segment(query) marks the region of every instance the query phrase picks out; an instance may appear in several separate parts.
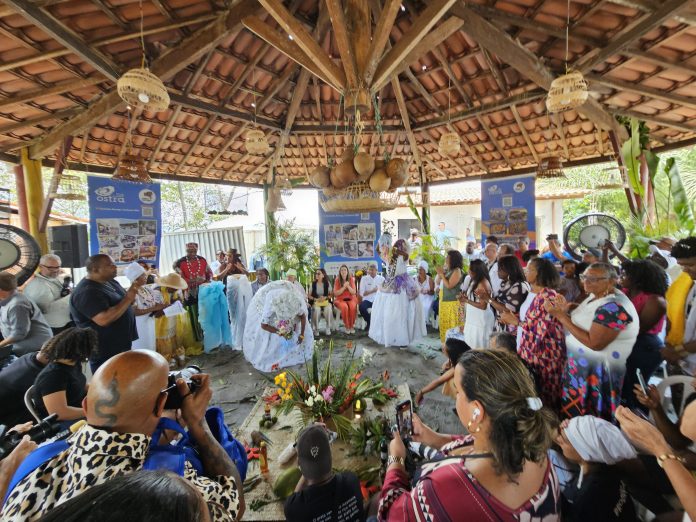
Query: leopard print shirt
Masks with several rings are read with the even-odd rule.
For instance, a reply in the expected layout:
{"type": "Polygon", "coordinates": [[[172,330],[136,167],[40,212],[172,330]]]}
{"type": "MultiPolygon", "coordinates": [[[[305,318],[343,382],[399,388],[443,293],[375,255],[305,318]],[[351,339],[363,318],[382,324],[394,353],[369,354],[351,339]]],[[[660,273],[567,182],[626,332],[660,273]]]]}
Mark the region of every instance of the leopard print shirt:
{"type": "MultiPolygon", "coordinates": [[[[36,520],[56,506],[113,477],[137,471],[142,468],[151,439],[145,435],[132,433],[120,434],[99,429],[86,425],[68,440],[69,448],[43,464],[17,484],[0,513],[0,519],[4,522],[30,522],[36,520]]],[[[214,479],[198,476],[193,468],[187,462],[184,477],[199,490],[208,504],[214,522],[235,520],[239,509],[239,496],[237,484],[232,477],[218,477],[214,479]]]]}

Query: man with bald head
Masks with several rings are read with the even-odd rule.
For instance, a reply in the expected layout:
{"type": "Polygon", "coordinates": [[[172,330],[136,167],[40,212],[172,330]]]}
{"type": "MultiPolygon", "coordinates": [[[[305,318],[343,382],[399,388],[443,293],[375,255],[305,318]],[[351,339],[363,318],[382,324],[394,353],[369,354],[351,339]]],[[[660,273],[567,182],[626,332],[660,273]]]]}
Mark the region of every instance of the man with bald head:
{"type": "MultiPolygon", "coordinates": [[[[87,424],[68,440],[69,448],[41,465],[19,482],[8,498],[0,515],[4,522],[35,521],[54,507],[115,476],[131,473],[142,469],[151,441],[151,435],[157,426],[167,399],[168,363],[161,355],[151,351],[130,351],[115,356],[104,363],[94,375],[83,403],[87,424]]],[[[207,503],[213,521],[238,520],[245,509],[240,476],[234,463],[212,435],[205,419],[205,412],[212,394],[208,375],[200,374],[193,377],[200,385],[193,394],[182,379],[176,383],[178,393],[183,397],[181,415],[197,447],[206,476],[199,476],[187,462],[184,477],[200,491],[207,503]]]]}
{"type": "Polygon", "coordinates": [[[70,313],[77,326],[83,328],[92,328],[98,333],[99,347],[91,356],[90,365],[93,372],[110,357],[131,349],[132,341],[138,339],[134,311],[132,306],[140,285],[134,282],[127,291],[115,280],[117,268],[110,256],[103,254],[98,254],[89,257],[86,262],[87,276],[78,283],[70,297],[70,313]]]}

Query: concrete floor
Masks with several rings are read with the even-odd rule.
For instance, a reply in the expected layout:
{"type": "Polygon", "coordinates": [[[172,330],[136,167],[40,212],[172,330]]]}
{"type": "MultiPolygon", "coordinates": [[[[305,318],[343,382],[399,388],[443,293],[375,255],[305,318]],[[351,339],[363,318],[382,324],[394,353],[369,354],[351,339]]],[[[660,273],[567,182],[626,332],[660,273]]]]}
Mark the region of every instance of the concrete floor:
{"type": "MultiPolygon", "coordinates": [[[[390,370],[390,384],[395,385],[404,382],[408,383],[412,394],[437,377],[445,358],[440,349],[439,334],[431,329],[427,337],[409,347],[403,348],[390,347],[386,348],[376,344],[360,329],[355,335],[347,336],[342,333],[334,333],[332,337],[335,343],[334,356],[339,358],[349,339],[357,344],[357,354],[366,349],[373,353],[372,361],[365,370],[365,375],[378,380],[384,370],[390,370]]],[[[269,382],[268,377],[272,379],[273,374],[265,374],[256,370],[245,359],[242,352],[229,350],[217,350],[210,354],[191,358],[189,363],[198,365],[207,373],[211,375],[214,393],[211,405],[220,406],[225,413],[226,420],[233,432],[241,425],[269,382]]],[[[418,413],[429,426],[444,433],[463,433],[463,428],[453,411],[454,401],[450,398],[443,396],[438,389],[428,394],[418,413]]]]}

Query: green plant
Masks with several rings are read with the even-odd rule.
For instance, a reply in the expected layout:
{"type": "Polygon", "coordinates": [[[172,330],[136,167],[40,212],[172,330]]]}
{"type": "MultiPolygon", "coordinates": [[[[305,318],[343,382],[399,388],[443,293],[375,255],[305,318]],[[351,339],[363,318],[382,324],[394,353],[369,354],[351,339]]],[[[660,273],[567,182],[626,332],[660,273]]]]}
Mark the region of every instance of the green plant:
{"type": "MultiPolygon", "coordinates": [[[[420,237],[421,241],[420,246],[416,247],[410,255],[410,260],[421,259],[428,263],[429,267],[435,268],[443,266],[445,258],[442,252],[442,247],[437,244],[434,237],[430,233],[429,226],[426,225],[421,217],[415,204],[410,195],[407,198],[409,207],[421,226],[423,233],[420,237]]],[[[428,225],[430,221],[427,208],[424,212],[428,225]]]]}
{"type": "Polygon", "coordinates": [[[311,280],[314,271],[319,264],[319,256],[313,235],[309,232],[296,228],[294,220],[279,222],[273,221],[268,222],[269,232],[269,239],[260,249],[261,253],[265,255],[272,270],[281,274],[291,268],[297,269],[299,282],[306,284],[311,280]]]}

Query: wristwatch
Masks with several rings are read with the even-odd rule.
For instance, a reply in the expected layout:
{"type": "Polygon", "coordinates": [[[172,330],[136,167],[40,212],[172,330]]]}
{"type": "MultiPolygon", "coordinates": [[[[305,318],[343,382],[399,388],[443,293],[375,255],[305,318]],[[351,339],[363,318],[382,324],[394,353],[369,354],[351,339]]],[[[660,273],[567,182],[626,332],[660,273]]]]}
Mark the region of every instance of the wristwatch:
{"type": "Polygon", "coordinates": [[[387,467],[395,463],[399,464],[404,467],[404,458],[397,456],[389,455],[387,462],[387,467]]]}

